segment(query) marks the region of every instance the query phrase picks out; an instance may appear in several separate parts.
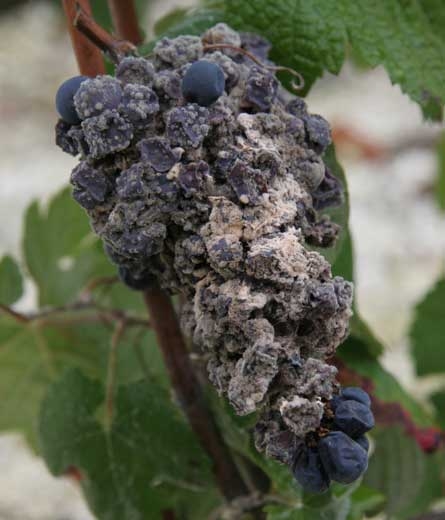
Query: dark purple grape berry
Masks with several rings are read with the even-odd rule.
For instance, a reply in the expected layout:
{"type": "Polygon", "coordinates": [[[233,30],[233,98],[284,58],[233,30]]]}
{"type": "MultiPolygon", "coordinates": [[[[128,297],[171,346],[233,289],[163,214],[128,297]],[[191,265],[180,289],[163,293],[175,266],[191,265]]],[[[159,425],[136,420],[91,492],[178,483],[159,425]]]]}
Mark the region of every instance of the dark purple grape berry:
{"type": "Polygon", "coordinates": [[[351,400],[341,401],[336,408],[335,412],[334,423],[336,427],[344,432],[351,437],[356,438],[370,430],[374,425],[374,417],[369,407],[359,402],[351,400]]]}
{"type": "Polygon", "coordinates": [[[353,440],[357,443],[367,452],[369,451],[369,441],[366,435],[363,435],[359,437],[353,440]]]}
{"type": "Polygon", "coordinates": [[[322,493],[328,489],[330,484],[330,479],[325,470],[322,464],[318,450],[304,447],[297,455],[293,470],[294,476],[297,481],[302,487],[304,491],[312,493],[322,493]]]}
{"type": "Polygon", "coordinates": [[[309,147],[313,149],[316,153],[321,154],[324,152],[331,142],[331,138],[330,127],[327,121],[322,117],[318,115],[311,115],[304,118],[306,134],[306,139],[309,147]]]}
{"type": "Polygon", "coordinates": [[[356,442],[343,432],[336,432],[330,433],[319,441],[318,447],[321,461],[324,468],[327,474],[331,479],[344,484],[352,483],[366,471],[368,463],[368,459],[366,451],[356,442]]]}
{"type": "Polygon", "coordinates": [[[236,160],[236,161],[228,177],[229,182],[241,203],[244,204],[254,204],[257,202],[259,195],[259,189],[255,177],[255,171],[242,160],[236,160]]]}
{"type": "Polygon", "coordinates": [[[268,112],[276,98],[278,87],[278,81],[272,73],[260,69],[256,67],[252,67],[246,83],[246,92],[243,102],[247,107],[251,107],[254,111],[261,112],[268,112]]]}
{"type": "Polygon", "coordinates": [[[92,167],[87,162],[81,162],[73,169],[71,176],[71,183],[74,187],[73,194],[73,198],[83,207],[90,210],[104,203],[105,200],[110,190],[110,185],[107,179],[107,176],[100,171],[92,167]]]}
{"type": "Polygon", "coordinates": [[[179,160],[179,156],[172,150],[167,139],[155,137],[142,140],[137,145],[140,152],[142,162],[147,163],[157,172],[168,172],[173,166],[179,160]]]}
{"type": "Polygon", "coordinates": [[[331,400],[331,407],[334,411],[338,405],[342,402],[347,400],[351,400],[359,402],[370,408],[371,406],[371,400],[369,396],[365,391],[358,387],[344,387],[340,393],[334,396],[331,400]]]}
{"type": "Polygon", "coordinates": [[[343,188],[339,180],[326,168],[324,178],[316,190],[312,192],[313,204],[315,210],[322,210],[328,207],[335,207],[341,205],[343,201],[343,188]]]}
{"type": "Polygon", "coordinates": [[[116,78],[120,80],[124,84],[137,84],[151,86],[155,75],[155,71],[152,63],[144,58],[130,56],[122,59],[116,69],[115,74],[116,78]]]}
{"type": "Polygon", "coordinates": [[[70,136],[69,132],[72,127],[73,126],[66,122],[62,119],[59,119],[57,123],[55,128],[55,132],[56,138],[55,137],[56,145],[58,146],[65,152],[71,155],[76,156],[79,152],[78,148],[78,144],[74,138],[70,136]]]}
{"type": "Polygon", "coordinates": [[[132,200],[140,198],[144,196],[146,192],[146,189],[144,181],[144,165],[140,163],[134,163],[126,170],[122,171],[116,181],[116,191],[119,197],[123,200],[132,200]]]}
{"type": "Polygon", "coordinates": [[[157,95],[152,89],[144,85],[132,84],[128,84],[124,88],[121,104],[119,109],[134,126],[143,127],[151,120],[153,115],[159,111],[159,104],[157,95]]]}
{"type": "Polygon", "coordinates": [[[101,158],[114,152],[120,151],[128,147],[133,137],[133,133],[131,125],[115,110],[106,110],[100,115],[95,117],[91,117],[81,123],[89,149],[91,158],[101,158]]]}
{"type": "Polygon", "coordinates": [[[306,102],[302,98],[298,97],[296,97],[290,101],[286,106],[286,110],[291,114],[299,118],[304,118],[308,115],[306,102]]]}
{"type": "Polygon", "coordinates": [[[339,395],[334,395],[330,401],[330,406],[333,411],[335,411],[337,407],[342,401],[341,395],[337,394],[339,395]]]}
{"type": "Polygon", "coordinates": [[[118,108],[122,97],[122,89],[120,83],[115,78],[108,76],[99,76],[96,78],[83,82],[81,86],[74,95],[74,102],[77,112],[81,119],[85,119],[102,114],[105,110],[114,110],[118,108]]]}
{"type": "Polygon", "coordinates": [[[351,400],[359,402],[368,407],[371,407],[371,400],[367,392],[358,387],[344,387],[341,392],[341,397],[345,400],[351,400]]]}
{"type": "Polygon", "coordinates": [[[124,284],[128,287],[134,290],[146,290],[156,286],[156,278],[151,274],[147,272],[140,273],[136,274],[132,273],[131,270],[123,266],[119,266],[118,273],[119,277],[124,284]]]}
{"type": "Polygon", "coordinates": [[[205,107],[209,106],[213,103],[223,94],[225,86],[225,78],[222,69],[214,63],[204,60],[198,60],[191,65],[187,70],[182,81],[182,94],[186,101],[198,104],[205,107]]]}
{"type": "Polygon", "coordinates": [[[177,146],[185,148],[199,148],[210,130],[208,123],[209,112],[206,108],[195,105],[188,105],[172,109],[168,115],[167,120],[167,135],[173,146],[177,146]]]}
{"type": "Polygon", "coordinates": [[[178,181],[185,194],[192,195],[197,193],[202,190],[206,178],[209,174],[209,167],[207,163],[203,161],[196,162],[198,163],[193,162],[182,166],[178,177],[178,181]]]}
{"type": "Polygon", "coordinates": [[[80,124],[81,120],[76,110],[74,103],[74,97],[80,86],[85,80],[89,79],[88,77],[80,75],[81,76],[75,76],[65,81],[59,88],[56,94],[56,98],[55,102],[57,111],[62,119],[67,123],[74,125],[80,124]]]}

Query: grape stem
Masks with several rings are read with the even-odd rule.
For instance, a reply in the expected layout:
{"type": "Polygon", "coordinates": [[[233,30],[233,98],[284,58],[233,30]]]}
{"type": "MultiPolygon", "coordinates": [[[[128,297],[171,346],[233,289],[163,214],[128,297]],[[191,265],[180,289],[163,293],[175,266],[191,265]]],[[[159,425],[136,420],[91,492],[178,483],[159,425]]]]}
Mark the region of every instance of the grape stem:
{"type": "Polygon", "coordinates": [[[261,67],[272,72],[287,72],[295,78],[297,78],[298,82],[293,80],[291,83],[293,90],[298,91],[303,89],[305,84],[302,74],[295,70],[289,67],[284,66],[268,65],[264,63],[253,54],[245,49],[231,44],[223,43],[218,43],[214,44],[204,44],[203,48],[204,52],[209,51],[223,49],[228,49],[244,55],[261,67]]]}
{"type": "Polygon", "coordinates": [[[68,29],[71,39],[72,45],[78,65],[79,70],[82,75],[93,77],[99,74],[105,74],[105,67],[102,55],[98,47],[74,27],[74,22],[79,5],[87,14],[91,15],[91,9],[89,0],[63,0],[63,6],[68,24],[68,29]]]}
{"type": "Polygon", "coordinates": [[[181,406],[188,419],[193,430],[203,447],[212,459],[215,478],[219,487],[227,499],[232,500],[237,497],[248,494],[248,490],[218,430],[211,414],[206,407],[202,390],[193,368],[184,339],[180,330],[176,314],[170,298],[161,289],[152,289],[144,292],[144,298],[150,317],[150,321],[154,331],[175,392],[181,406]]]}
{"type": "Polygon", "coordinates": [[[126,40],[122,40],[115,37],[102,28],[82,6],[78,0],[76,3],[76,13],[73,22],[75,28],[99,49],[106,53],[113,63],[117,64],[124,57],[128,55],[133,55],[137,53],[137,47],[131,42],[126,40]]]}
{"type": "Polygon", "coordinates": [[[118,37],[131,42],[136,45],[140,44],[143,40],[137,18],[137,12],[133,0],[108,0],[108,4],[115,30],[118,37]]]}

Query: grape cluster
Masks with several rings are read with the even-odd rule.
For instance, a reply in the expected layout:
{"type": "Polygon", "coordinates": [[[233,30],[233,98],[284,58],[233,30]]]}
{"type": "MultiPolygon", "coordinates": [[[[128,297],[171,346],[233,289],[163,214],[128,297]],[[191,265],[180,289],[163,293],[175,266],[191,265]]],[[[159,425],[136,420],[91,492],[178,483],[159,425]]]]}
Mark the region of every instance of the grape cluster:
{"type": "MultiPolygon", "coordinates": [[[[293,467],[296,446],[325,421],[326,405],[338,391],[335,368],[326,362],[347,334],[352,298],[352,284],[339,277],[332,277],[330,264],[311,246],[328,247],[334,244],[340,228],[321,213],[325,208],[342,202],[342,186],[323,161],[323,154],[330,143],[329,124],[321,117],[310,113],[303,99],[291,95],[280,85],[267,58],[269,44],[258,35],[239,33],[220,23],[199,37],[183,36],[159,41],[148,59],[128,56],[119,63],[114,77],[102,76],[82,81],[75,92],[64,98],[68,112],[74,110],[80,122],[65,117],[65,110],[58,109],[62,118],[56,125],[56,143],[69,154],[81,156],[72,173],[73,197],[88,213],[94,231],[102,238],[107,254],[118,267],[122,281],[137,291],[157,284],[169,292],[183,294],[182,325],[207,364],[210,379],[221,394],[226,395],[238,414],[259,413],[255,434],[257,448],[293,467]],[[249,51],[263,66],[236,50],[236,46],[249,51]]],[[[317,456],[308,450],[306,467],[312,471],[317,456]]],[[[338,421],[349,421],[339,405],[338,421]]]]}

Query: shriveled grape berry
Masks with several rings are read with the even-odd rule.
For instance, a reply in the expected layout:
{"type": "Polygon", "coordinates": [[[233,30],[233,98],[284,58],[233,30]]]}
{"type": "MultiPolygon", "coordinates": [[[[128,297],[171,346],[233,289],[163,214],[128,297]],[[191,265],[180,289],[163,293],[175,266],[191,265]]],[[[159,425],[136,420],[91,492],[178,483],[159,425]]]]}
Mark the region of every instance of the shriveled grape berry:
{"type": "Polygon", "coordinates": [[[334,422],[335,426],[353,438],[358,437],[371,429],[374,425],[374,418],[370,409],[365,405],[359,402],[351,400],[341,401],[336,408],[334,422]]]}
{"type": "Polygon", "coordinates": [[[367,453],[369,450],[369,441],[366,435],[363,435],[355,439],[354,439],[367,453]]]}
{"type": "Polygon", "coordinates": [[[75,76],[65,81],[59,88],[56,94],[56,98],[55,102],[57,111],[62,119],[67,123],[74,125],[79,124],[81,120],[76,110],[74,103],[74,96],[83,82],[89,78],[80,74],[79,76],[75,76]]]}
{"type": "Polygon", "coordinates": [[[358,387],[346,387],[341,390],[341,395],[344,400],[353,400],[359,402],[368,407],[372,406],[371,405],[371,400],[367,392],[358,387]]]}
{"type": "Polygon", "coordinates": [[[370,408],[371,406],[371,400],[367,392],[362,389],[358,387],[343,387],[341,392],[333,397],[331,401],[331,406],[334,411],[341,402],[347,400],[351,400],[356,401],[370,408]]]}
{"type": "Polygon", "coordinates": [[[295,479],[300,484],[304,491],[312,493],[321,493],[327,490],[330,484],[330,479],[323,466],[317,449],[304,447],[297,456],[293,470],[295,479]]]}
{"type": "Polygon", "coordinates": [[[356,442],[343,432],[334,431],[321,439],[318,446],[321,461],[326,472],[331,479],[341,483],[347,484],[351,483],[361,476],[366,471],[368,463],[368,459],[366,451],[356,442]]]}
{"type": "Polygon", "coordinates": [[[191,65],[187,70],[182,81],[182,94],[186,101],[194,103],[207,107],[213,103],[223,94],[225,86],[225,78],[222,69],[217,65],[206,60],[198,60],[191,65]]]}

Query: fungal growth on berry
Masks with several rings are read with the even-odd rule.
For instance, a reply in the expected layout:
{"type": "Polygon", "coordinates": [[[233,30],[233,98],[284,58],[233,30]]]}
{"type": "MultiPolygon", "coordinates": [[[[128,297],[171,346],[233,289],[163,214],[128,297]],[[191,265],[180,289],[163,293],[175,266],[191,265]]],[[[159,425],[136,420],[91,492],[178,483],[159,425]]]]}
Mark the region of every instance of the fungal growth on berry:
{"type": "Polygon", "coordinates": [[[330,263],[311,246],[332,247],[340,228],[322,213],[325,208],[342,202],[342,186],[325,165],[322,156],[330,142],[329,124],[320,116],[311,114],[303,100],[284,91],[267,56],[270,45],[260,36],[236,32],[224,24],[217,24],[200,38],[188,36],[159,40],[149,58],[127,57],[118,64],[115,77],[101,76],[84,81],[73,93],[75,117],[65,118],[56,125],[56,142],[68,153],[81,156],[79,165],[72,171],[73,196],[88,213],[93,229],[103,241],[109,258],[118,266],[121,281],[137,291],[156,285],[182,297],[182,328],[193,340],[194,348],[206,359],[209,378],[221,395],[226,396],[238,415],[259,414],[254,433],[257,449],[289,466],[302,486],[313,493],[328,489],[330,481],[351,482],[364,472],[367,462],[367,439],[362,435],[374,425],[367,396],[357,389],[339,390],[335,368],[327,362],[347,335],[352,301],[352,284],[340,277],[332,276],[330,263]]]}

